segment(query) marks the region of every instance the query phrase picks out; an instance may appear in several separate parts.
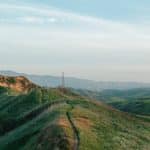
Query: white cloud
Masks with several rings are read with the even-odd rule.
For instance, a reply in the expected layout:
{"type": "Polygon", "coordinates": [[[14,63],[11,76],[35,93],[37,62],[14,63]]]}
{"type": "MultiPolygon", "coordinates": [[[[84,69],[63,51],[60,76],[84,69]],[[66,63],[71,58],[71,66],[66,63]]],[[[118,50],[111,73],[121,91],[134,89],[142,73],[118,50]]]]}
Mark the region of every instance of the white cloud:
{"type": "Polygon", "coordinates": [[[21,22],[27,24],[25,23],[32,24],[41,24],[56,23],[57,21],[57,19],[53,17],[45,17],[47,18],[42,17],[30,16],[25,16],[27,17],[23,17],[17,18],[18,23],[19,22],[21,22]]]}
{"type": "MultiPolygon", "coordinates": [[[[0,4],[0,13],[5,10],[6,11],[7,9],[7,13],[8,15],[10,11],[10,17],[15,19],[15,18],[19,18],[29,23],[35,23],[39,24],[44,23],[54,23],[59,22],[60,27],[64,22],[66,27],[82,28],[83,30],[87,29],[89,33],[90,29],[92,31],[108,34],[110,35],[112,34],[116,36],[129,35],[130,37],[133,36],[145,36],[150,35],[150,29],[149,25],[145,25],[143,26],[139,21],[139,26],[136,22],[136,24],[122,23],[118,21],[113,21],[95,17],[88,16],[84,16],[79,14],[60,10],[53,8],[41,8],[28,6],[3,4],[0,4]],[[23,16],[22,17],[15,17],[21,12],[23,16]],[[12,13],[13,11],[19,13],[12,13]]],[[[5,19],[0,17],[0,21],[5,19]]],[[[17,22],[19,20],[16,20],[16,24],[17,22]]]]}
{"type": "Polygon", "coordinates": [[[98,75],[101,75],[101,72],[104,72],[103,75],[108,74],[107,79],[112,71],[111,69],[117,68],[114,75],[122,71],[121,67],[125,68],[125,71],[130,71],[139,65],[139,73],[143,66],[150,66],[149,56],[150,58],[150,27],[141,23],[137,24],[133,24],[125,23],[103,19],[89,16],[85,16],[52,8],[39,8],[28,6],[8,5],[0,4],[0,13],[7,10],[7,14],[11,13],[7,19],[0,17],[0,18],[4,23],[0,23],[0,43],[1,47],[0,54],[0,64],[29,64],[33,65],[36,64],[41,65],[41,68],[47,66],[45,70],[51,66],[58,67],[57,72],[59,72],[61,67],[65,70],[73,71],[75,68],[77,72],[84,72],[81,74],[91,73],[94,78],[94,74],[98,80],[98,75]],[[22,22],[23,25],[17,24],[17,22],[22,22]],[[132,68],[128,67],[132,64],[132,68]],[[85,72],[81,71],[85,69],[85,72]]]}
{"type": "Polygon", "coordinates": [[[110,27],[113,28],[124,27],[129,30],[134,28],[134,27],[136,26],[125,23],[122,23],[115,21],[108,20],[100,18],[88,16],[85,16],[75,13],[64,11],[54,8],[44,8],[35,7],[24,5],[16,5],[10,4],[12,5],[6,4],[0,4],[0,12],[2,11],[6,11],[8,13],[15,10],[15,11],[19,10],[18,11],[26,13],[30,13],[38,15],[42,17],[44,16],[47,17],[51,17],[56,19],[57,17],[60,18],[72,21],[92,24],[98,26],[106,26],[106,28],[110,27]],[[131,28],[132,26],[133,28],[131,28]]]}
{"type": "Polygon", "coordinates": [[[53,17],[49,18],[48,17],[47,21],[53,23],[57,22],[57,19],[53,17]]]}
{"type": "Polygon", "coordinates": [[[20,20],[26,23],[41,23],[39,24],[44,23],[44,20],[41,18],[32,16],[29,16],[25,17],[19,18],[20,20]]]}

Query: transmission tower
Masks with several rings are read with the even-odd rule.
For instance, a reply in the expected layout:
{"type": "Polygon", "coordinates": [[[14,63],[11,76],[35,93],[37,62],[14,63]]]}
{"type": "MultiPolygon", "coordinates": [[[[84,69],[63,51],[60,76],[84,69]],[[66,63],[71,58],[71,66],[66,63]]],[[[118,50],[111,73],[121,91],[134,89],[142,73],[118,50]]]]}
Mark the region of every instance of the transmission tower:
{"type": "Polygon", "coordinates": [[[65,88],[65,81],[64,72],[62,72],[62,88],[65,88]]]}

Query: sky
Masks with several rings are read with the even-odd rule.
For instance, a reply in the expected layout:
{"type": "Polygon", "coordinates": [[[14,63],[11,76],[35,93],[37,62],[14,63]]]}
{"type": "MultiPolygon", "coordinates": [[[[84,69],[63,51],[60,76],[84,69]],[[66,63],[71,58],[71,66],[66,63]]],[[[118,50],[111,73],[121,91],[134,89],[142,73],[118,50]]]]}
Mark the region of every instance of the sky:
{"type": "Polygon", "coordinates": [[[101,81],[127,81],[150,82],[150,4],[150,0],[104,0],[62,0],[14,0],[0,0],[0,70],[11,70],[28,73],[37,74],[55,75],[60,76],[61,72],[65,72],[65,75],[75,77],[101,81]]]}

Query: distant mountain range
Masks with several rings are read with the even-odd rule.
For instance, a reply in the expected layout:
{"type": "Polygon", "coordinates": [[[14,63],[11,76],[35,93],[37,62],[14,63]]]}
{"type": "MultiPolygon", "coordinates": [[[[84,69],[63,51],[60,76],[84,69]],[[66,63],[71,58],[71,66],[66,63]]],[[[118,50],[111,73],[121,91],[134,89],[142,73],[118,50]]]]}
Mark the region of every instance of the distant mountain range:
{"type": "MultiPolygon", "coordinates": [[[[83,79],[81,79],[70,77],[65,77],[65,86],[68,87],[78,89],[85,89],[95,91],[99,91],[107,89],[121,89],[121,90],[137,88],[148,88],[150,87],[150,83],[146,83],[130,82],[115,82],[95,81],[83,79]]],[[[12,71],[0,71],[1,76],[2,75],[13,76],[24,76],[31,80],[33,82],[41,86],[48,87],[56,87],[61,85],[61,77],[46,75],[35,75],[31,74],[19,73],[12,71]]]]}

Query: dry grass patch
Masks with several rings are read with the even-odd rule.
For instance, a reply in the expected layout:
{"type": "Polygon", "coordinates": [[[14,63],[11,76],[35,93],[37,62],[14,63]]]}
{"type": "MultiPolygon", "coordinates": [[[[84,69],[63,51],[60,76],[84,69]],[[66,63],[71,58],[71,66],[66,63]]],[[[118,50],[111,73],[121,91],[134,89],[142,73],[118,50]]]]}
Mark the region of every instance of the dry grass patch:
{"type": "Polygon", "coordinates": [[[87,118],[85,118],[81,117],[83,118],[77,118],[75,119],[75,123],[78,127],[85,128],[91,128],[91,127],[93,123],[87,118]]]}
{"type": "Polygon", "coordinates": [[[74,139],[74,135],[75,136],[73,131],[71,125],[66,116],[61,116],[63,117],[60,117],[58,121],[58,125],[63,129],[66,137],[69,143],[70,147],[70,149],[73,149],[75,143],[74,139]]]}

